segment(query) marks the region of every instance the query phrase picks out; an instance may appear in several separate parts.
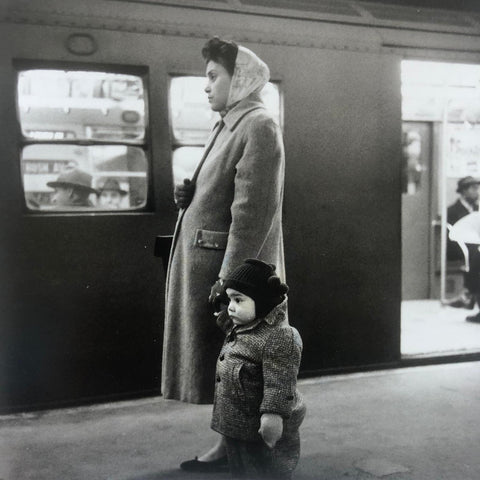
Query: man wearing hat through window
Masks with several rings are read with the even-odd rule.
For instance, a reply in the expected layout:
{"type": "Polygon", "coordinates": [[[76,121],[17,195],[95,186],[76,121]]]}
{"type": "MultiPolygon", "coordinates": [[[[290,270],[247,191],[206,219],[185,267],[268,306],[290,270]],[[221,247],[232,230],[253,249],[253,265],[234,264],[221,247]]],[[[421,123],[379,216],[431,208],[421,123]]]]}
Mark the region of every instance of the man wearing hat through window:
{"type": "MultiPolygon", "coordinates": [[[[470,213],[479,210],[478,201],[480,180],[477,180],[470,176],[458,179],[456,192],[460,195],[455,203],[448,207],[447,212],[447,222],[453,226],[456,222],[470,213]]],[[[453,307],[473,309],[474,304],[474,300],[469,287],[468,273],[464,278],[464,290],[460,296],[448,304],[453,307]]],[[[447,259],[452,261],[464,259],[463,253],[457,243],[450,240],[447,241],[447,259]]]]}
{"type": "Polygon", "coordinates": [[[116,179],[112,178],[107,178],[100,181],[97,187],[98,203],[98,207],[102,209],[117,209],[121,208],[121,203],[124,196],[127,195],[127,191],[120,188],[120,184],[116,179]]]}
{"type": "Polygon", "coordinates": [[[91,187],[92,181],[92,176],[86,172],[78,168],[70,168],[61,172],[56,181],[47,182],[47,186],[55,189],[52,200],[55,206],[60,209],[71,209],[89,207],[94,207],[89,199],[89,195],[93,193],[97,195],[97,191],[91,187]]]}

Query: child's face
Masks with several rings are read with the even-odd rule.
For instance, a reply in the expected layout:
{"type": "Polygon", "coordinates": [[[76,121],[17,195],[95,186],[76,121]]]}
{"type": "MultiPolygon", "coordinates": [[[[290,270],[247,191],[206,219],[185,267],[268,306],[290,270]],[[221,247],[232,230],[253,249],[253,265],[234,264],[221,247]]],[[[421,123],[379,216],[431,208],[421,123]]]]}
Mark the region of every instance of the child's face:
{"type": "Polygon", "coordinates": [[[100,195],[99,200],[99,205],[104,207],[113,209],[120,208],[120,205],[122,198],[121,194],[117,191],[113,190],[103,190],[100,195]]]}
{"type": "Polygon", "coordinates": [[[229,299],[228,313],[234,324],[239,325],[244,325],[249,323],[254,320],[256,315],[255,308],[255,301],[250,297],[242,293],[230,288],[226,288],[226,293],[229,299]]]}

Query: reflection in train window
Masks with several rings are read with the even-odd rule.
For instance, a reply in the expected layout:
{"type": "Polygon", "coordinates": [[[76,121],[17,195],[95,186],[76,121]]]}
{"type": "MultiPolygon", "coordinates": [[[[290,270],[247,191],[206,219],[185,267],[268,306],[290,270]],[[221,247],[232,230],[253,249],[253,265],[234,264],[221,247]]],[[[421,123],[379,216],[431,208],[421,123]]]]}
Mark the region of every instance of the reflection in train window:
{"type": "Polygon", "coordinates": [[[97,72],[51,70],[28,70],[19,73],[18,84],[18,111],[23,135],[29,139],[50,140],[91,140],[120,141],[128,143],[142,143],[145,135],[145,104],[142,79],[137,76],[97,72]]]}
{"type": "Polygon", "coordinates": [[[185,147],[178,147],[173,152],[172,162],[174,185],[182,183],[184,179],[188,179],[192,178],[194,172],[203,154],[203,147],[197,147],[193,146],[191,147],[187,146],[185,147]]]}
{"type": "Polygon", "coordinates": [[[144,152],[140,147],[111,145],[86,146],[58,144],[37,144],[24,147],[21,160],[25,195],[27,206],[33,210],[87,210],[91,209],[100,210],[133,209],[145,207],[147,194],[147,160],[144,152]]]}
{"type": "Polygon", "coordinates": [[[18,72],[18,115],[25,144],[21,152],[21,165],[26,204],[30,210],[51,211],[105,211],[138,209],[145,207],[147,202],[148,162],[145,152],[146,144],[146,107],[143,81],[139,76],[101,72],[50,70],[33,69],[18,72]]]}
{"type": "MultiPolygon", "coordinates": [[[[206,83],[205,77],[193,76],[179,76],[171,79],[170,92],[170,109],[173,138],[173,158],[172,165],[175,184],[184,179],[192,176],[203,152],[203,147],[219,117],[218,113],[212,111],[204,90],[206,83]]],[[[281,124],[281,111],[280,92],[278,84],[269,82],[260,93],[266,107],[280,126],[281,124]]]]}

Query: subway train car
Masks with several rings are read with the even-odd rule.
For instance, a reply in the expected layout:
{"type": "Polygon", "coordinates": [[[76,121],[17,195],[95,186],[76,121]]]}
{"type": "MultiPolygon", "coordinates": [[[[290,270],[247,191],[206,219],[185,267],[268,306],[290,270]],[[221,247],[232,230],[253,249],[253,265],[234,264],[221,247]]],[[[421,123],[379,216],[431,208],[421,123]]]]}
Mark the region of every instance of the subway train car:
{"type": "MultiPolygon", "coordinates": [[[[442,300],[455,291],[463,267],[444,262],[445,221],[441,215],[458,176],[475,173],[480,149],[475,125],[480,119],[480,74],[465,84],[462,72],[452,82],[462,94],[469,88],[473,96],[448,112],[435,103],[449,86],[433,66],[446,65],[442,72],[456,71],[455,65],[480,65],[480,9],[475,1],[245,0],[127,0],[12,2],[2,0],[0,64],[1,193],[0,412],[12,412],[156,395],[160,394],[165,275],[165,261],[177,214],[173,198],[173,185],[190,175],[215,118],[204,98],[204,65],[200,52],[205,40],[216,34],[253,49],[271,68],[271,81],[263,96],[283,129],[286,155],[284,230],[290,318],[305,339],[301,376],[477,357],[480,343],[458,353],[405,355],[403,351],[402,300],[434,300],[442,315],[442,300]],[[460,139],[465,165],[447,178],[444,170],[445,124],[464,125],[466,107],[477,107],[460,139]],[[90,189],[84,203],[60,209],[52,189],[74,171],[77,166],[89,174],[79,180],[90,189]],[[427,62],[427,76],[440,95],[408,104],[422,89],[421,80],[404,76],[412,62],[427,62]],[[102,198],[108,182],[115,195],[102,198]]],[[[435,327],[418,335],[433,336],[435,327]]]]}

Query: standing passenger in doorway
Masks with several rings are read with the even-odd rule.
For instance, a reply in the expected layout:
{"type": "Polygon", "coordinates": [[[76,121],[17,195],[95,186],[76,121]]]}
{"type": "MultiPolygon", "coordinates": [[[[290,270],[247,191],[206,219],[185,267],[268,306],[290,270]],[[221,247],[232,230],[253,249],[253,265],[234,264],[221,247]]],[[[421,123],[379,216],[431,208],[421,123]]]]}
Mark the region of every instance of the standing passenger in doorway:
{"type": "MultiPolygon", "coordinates": [[[[162,375],[162,392],[165,398],[195,403],[213,403],[216,359],[223,341],[222,331],[216,326],[211,303],[220,296],[222,280],[246,258],[261,258],[267,262],[276,264],[279,276],[284,280],[284,265],[282,223],[282,207],[284,176],[284,151],[280,128],[266,110],[258,94],[269,80],[269,68],[253,52],[232,42],[224,41],[215,37],[207,42],[202,50],[206,65],[207,84],[205,90],[212,110],[220,113],[220,119],[207,143],[204,155],[192,178],[175,188],[175,198],[180,211],[174,235],[167,276],[162,375]]],[[[224,442],[220,439],[218,444],[197,460],[199,468],[213,466],[224,461],[226,453],[224,442]]]]}
{"type": "MultiPolygon", "coordinates": [[[[472,304],[476,301],[480,308],[480,212],[476,211],[468,214],[455,223],[450,231],[450,237],[455,241],[462,242],[468,248],[468,271],[465,275],[465,285],[469,290],[469,292],[472,297],[472,304]]],[[[470,322],[480,323],[480,312],[475,315],[467,316],[466,320],[470,322]]]]}
{"type": "MultiPolygon", "coordinates": [[[[452,226],[457,223],[460,219],[473,212],[479,210],[478,202],[480,181],[476,180],[472,176],[468,176],[458,180],[457,187],[457,192],[459,196],[456,202],[447,208],[447,223],[452,226]]],[[[473,288],[471,279],[471,275],[467,272],[464,277],[464,289],[460,296],[449,303],[449,307],[464,308],[473,309],[475,301],[472,294],[473,288]]],[[[456,242],[448,240],[447,245],[447,260],[463,260],[464,258],[462,251],[456,242]]]]}

